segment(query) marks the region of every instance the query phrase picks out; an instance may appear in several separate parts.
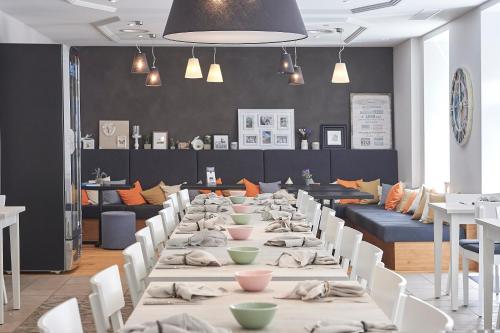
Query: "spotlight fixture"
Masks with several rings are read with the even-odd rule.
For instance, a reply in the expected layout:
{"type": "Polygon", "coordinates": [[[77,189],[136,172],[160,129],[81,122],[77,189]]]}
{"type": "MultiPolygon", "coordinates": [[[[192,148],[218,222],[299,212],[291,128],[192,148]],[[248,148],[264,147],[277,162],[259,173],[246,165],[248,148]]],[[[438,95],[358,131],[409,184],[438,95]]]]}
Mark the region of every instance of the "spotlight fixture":
{"type": "Polygon", "coordinates": [[[122,29],[118,30],[121,32],[128,33],[147,33],[150,31],[146,29],[132,28],[124,28],[126,29],[122,29]]]}
{"type": "Polygon", "coordinates": [[[224,82],[220,65],[216,63],[216,48],[214,48],[213,63],[211,64],[207,78],[207,82],[212,83],[222,83],[224,82]]]}
{"type": "Polygon", "coordinates": [[[193,57],[189,58],[188,63],[186,68],[185,77],[187,79],[202,79],[203,77],[202,71],[200,66],[199,59],[195,57],[194,51],[195,47],[194,45],[192,48],[192,56],[193,57]]]}
{"type": "Polygon", "coordinates": [[[225,0],[174,0],[169,15],[164,32],[163,37],[172,41],[211,44],[254,44],[286,42],[307,38],[307,34],[299,8],[295,0],[253,0],[249,1],[225,0]]]}
{"type": "Polygon", "coordinates": [[[159,71],[156,66],[156,57],[154,51],[154,47],[152,47],[153,64],[151,68],[151,70],[148,74],[146,78],[145,85],[148,87],[161,87],[162,83],[159,71]]]}
{"type": "Polygon", "coordinates": [[[289,75],[289,79],[288,84],[294,86],[300,85],[304,85],[304,80],[302,72],[301,67],[297,65],[297,49],[295,46],[295,56],[294,73],[289,75]]]}
{"type": "Polygon", "coordinates": [[[146,74],[150,72],[150,68],[149,67],[147,58],[145,53],[142,53],[140,48],[136,43],[137,53],[133,59],[131,71],[132,74],[146,74]]]}
{"type": "Polygon", "coordinates": [[[288,53],[285,47],[282,47],[282,51],[283,51],[281,56],[280,61],[278,72],[280,74],[292,74],[294,73],[293,62],[291,55],[288,53]]]}
{"type": "Polygon", "coordinates": [[[337,31],[340,35],[340,39],[341,47],[338,55],[339,57],[339,61],[335,66],[331,82],[334,83],[341,84],[350,83],[350,81],[348,73],[346,64],[342,62],[342,52],[343,52],[345,48],[345,44],[342,38],[343,29],[341,28],[337,28],[337,31]]]}
{"type": "Polygon", "coordinates": [[[143,21],[139,20],[134,20],[136,21],[131,21],[128,23],[126,24],[131,27],[136,26],[141,26],[143,25],[143,21]]]}

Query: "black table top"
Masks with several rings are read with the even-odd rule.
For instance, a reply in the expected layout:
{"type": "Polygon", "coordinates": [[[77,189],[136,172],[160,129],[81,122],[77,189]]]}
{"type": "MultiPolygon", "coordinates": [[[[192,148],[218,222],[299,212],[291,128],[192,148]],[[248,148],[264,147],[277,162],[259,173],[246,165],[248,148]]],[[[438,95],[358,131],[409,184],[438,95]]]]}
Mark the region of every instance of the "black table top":
{"type": "Polygon", "coordinates": [[[210,186],[203,184],[183,184],[180,189],[197,190],[246,190],[245,185],[241,184],[222,184],[214,186],[210,186]]]}
{"type": "Polygon", "coordinates": [[[112,190],[124,190],[131,189],[133,186],[129,184],[104,184],[100,185],[84,183],[81,186],[82,189],[87,190],[103,191],[112,190]]]}
{"type": "Polygon", "coordinates": [[[321,192],[342,191],[358,191],[355,189],[350,189],[338,184],[328,184],[320,185],[322,184],[304,185],[298,185],[292,184],[294,185],[282,185],[282,188],[285,189],[290,192],[296,192],[300,189],[309,192],[321,192]]]}

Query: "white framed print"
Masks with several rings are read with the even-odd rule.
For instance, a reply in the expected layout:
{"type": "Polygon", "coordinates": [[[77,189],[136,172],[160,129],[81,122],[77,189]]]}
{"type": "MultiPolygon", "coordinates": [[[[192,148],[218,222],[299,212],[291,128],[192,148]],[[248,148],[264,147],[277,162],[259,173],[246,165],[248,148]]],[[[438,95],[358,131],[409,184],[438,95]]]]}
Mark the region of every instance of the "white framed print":
{"type": "Polygon", "coordinates": [[[216,134],[218,135],[213,135],[213,149],[216,150],[229,150],[229,136],[227,135],[222,135],[216,134]]]}
{"type": "Polygon", "coordinates": [[[117,138],[116,148],[119,149],[127,149],[129,148],[128,141],[128,137],[124,135],[118,135],[117,138]]]}
{"type": "Polygon", "coordinates": [[[153,132],[153,149],[158,150],[165,150],[167,149],[168,137],[168,133],[166,132],[153,132]]]}
{"type": "Polygon", "coordinates": [[[295,149],[295,134],[294,109],[238,109],[238,116],[239,142],[239,149],[243,150],[248,149],[260,149],[264,150],[271,149],[284,149],[291,150],[295,149]]]}

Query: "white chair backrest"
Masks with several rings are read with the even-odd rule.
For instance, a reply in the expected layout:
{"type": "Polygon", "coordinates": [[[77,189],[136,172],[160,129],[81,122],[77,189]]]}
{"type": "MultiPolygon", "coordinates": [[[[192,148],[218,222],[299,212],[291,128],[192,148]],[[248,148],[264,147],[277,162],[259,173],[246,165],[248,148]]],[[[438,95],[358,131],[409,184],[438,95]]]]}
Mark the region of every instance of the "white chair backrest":
{"type": "Polygon", "coordinates": [[[373,276],[373,285],[370,294],[375,302],[391,320],[394,323],[396,323],[401,297],[406,290],[407,280],[400,275],[384,267],[382,263],[376,265],[373,276]]]}
{"type": "Polygon", "coordinates": [[[311,220],[310,222],[312,226],[312,232],[314,236],[317,236],[318,231],[321,217],[321,204],[314,201],[311,205],[310,212],[311,220]]]}
{"type": "Polygon", "coordinates": [[[154,247],[151,235],[150,228],[146,227],[135,233],[136,241],[140,243],[142,252],[143,253],[144,261],[149,272],[153,268],[156,263],[157,259],[156,253],[154,247]]]}
{"type": "Polygon", "coordinates": [[[475,203],[475,217],[478,218],[500,218],[500,214],[498,212],[500,209],[500,202],[491,202],[479,201],[475,203]]]}
{"type": "Polygon", "coordinates": [[[325,230],[327,219],[331,212],[333,215],[335,215],[335,211],[332,209],[326,206],[323,206],[321,209],[321,215],[319,227],[319,230],[323,233],[325,230]]]}
{"type": "Polygon", "coordinates": [[[303,190],[299,190],[297,196],[297,206],[298,212],[303,213],[303,215],[306,211],[308,199],[309,196],[307,192],[303,190]]]}
{"type": "Polygon", "coordinates": [[[159,211],[159,215],[161,216],[165,232],[166,239],[170,238],[171,235],[174,231],[176,227],[175,217],[175,213],[173,207],[168,207],[159,211]]]}
{"type": "Polygon", "coordinates": [[[353,280],[361,280],[364,285],[366,283],[367,290],[372,290],[373,279],[373,275],[376,265],[381,262],[383,254],[383,250],[365,241],[361,241],[358,252],[356,260],[352,263],[352,269],[350,277],[353,280]]]}
{"type": "Polygon", "coordinates": [[[338,249],[338,251],[335,251],[335,259],[342,259],[342,268],[347,271],[348,267],[354,263],[357,257],[358,250],[361,242],[363,234],[356,230],[349,227],[344,226],[342,232],[342,240],[338,249]]]}
{"type": "Polygon", "coordinates": [[[177,193],[173,193],[168,196],[168,198],[172,200],[173,207],[175,212],[176,222],[180,221],[179,220],[179,217],[180,209],[178,197],[177,193]]]}
{"type": "Polygon", "coordinates": [[[336,251],[339,249],[342,239],[342,233],[345,221],[335,216],[331,211],[326,217],[326,222],[324,225],[324,229],[321,234],[321,238],[325,243],[326,250],[331,254],[335,249],[335,256],[338,261],[339,259],[339,251],[336,251]]]}
{"type": "Polygon", "coordinates": [[[427,332],[431,333],[450,332],[453,330],[454,323],[451,317],[439,309],[413,296],[407,295],[402,295],[399,310],[397,325],[399,331],[407,333],[416,333],[427,332]]]}
{"type": "Polygon", "coordinates": [[[182,210],[185,211],[187,207],[188,207],[192,204],[190,202],[189,191],[186,189],[184,189],[179,192],[178,191],[179,196],[180,204],[182,210]]]}
{"type": "Polygon", "coordinates": [[[150,230],[154,248],[158,254],[164,248],[166,240],[166,234],[164,226],[162,217],[159,215],[157,215],[145,221],[150,230]]]}
{"type": "Polygon", "coordinates": [[[315,202],[313,197],[308,195],[307,194],[305,202],[304,213],[306,217],[306,221],[310,224],[312,224],[312,217],[315,207],[315,202]]]}
{"type": "Polygon", "coordinates": [[[171,207],[173,207],[173,203],[171,199],[170,198],[168,199],[167,200],[163,202],[163,208],[166,208],[170,206],[171,207]]]}
{"type": "Polygon", "coordinates": [[[76,298],[72,298],[58,305],[43,315],[38,321],[38,328],[41,333],[58,333],[62,332],[79,333],[84,333],[81,321],[77,299],[76,298]]]}
{"type": "Polygon", "coordinates": [[[146,287],[145,280],[147,276],[147,271],[140,243],[136,242],[128,247],[122,252],[124,256],[125,260],[124,268],[132,300],[134,307],[136,307],[146,287]]]}
{"type": "Polygon", "coordinates": [[[91,278],[90,281],[92,293],[89,297],[97,333],[105,333],[110,327],[114,333],[115,332],[123,327],[123,320],[121,310],[125,305],[122,286],[119,272],[117,264],[110,267],[98,273],[91,278]]]}
{"type": "Polygon", "coordinates": [[[451,193],[445,195],[445,202],[448,203],[461,203],[463,204],[470,205],[478,201],[481,196],[481,194],[463,194],[451,193]]]}
{"type": "Polygon", "coordinates": [[[6,202],[6,195],[0,195],[0,207],[4,207],[6,202]]]}

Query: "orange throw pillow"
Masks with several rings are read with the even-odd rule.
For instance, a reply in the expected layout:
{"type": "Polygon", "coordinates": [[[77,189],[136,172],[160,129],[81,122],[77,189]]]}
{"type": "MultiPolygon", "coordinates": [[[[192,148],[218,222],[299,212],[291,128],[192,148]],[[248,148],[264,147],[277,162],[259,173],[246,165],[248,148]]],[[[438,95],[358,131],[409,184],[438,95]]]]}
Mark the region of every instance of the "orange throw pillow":
{"type": "Polygon", "coordinates": [[[411,193],[409,198],[406,204],[402,209],[401,213],[406,214],[412,205],[417,196],[418,192],[415,192],[411,193]]]}
{"type": "Polygon", "coordinates": [[[338,179],[336,180],[337,184],[338,184],[347,188],[350,188],[355,189],[359,188],[361,182],[363,182],[363,179],[357,180],[351,180],[353,181],[347,180],[338,179]]]}
{"type": "Polygon", "coordinates": [[[133,188],[129,190],[117,190],[118,193],[121,199],[125,204],[129,206],[138,205],[143,205],[147,203],[141,195],[142,189],[141,185],[139,181],[136,181],[133,188]]]}
{"type": "Polygon", "coordinates": [[[237,183],[238,184],[244,184],[246,189],[246,196],[249,197],[256,197],[259,193],[260,195],[260,189],[259,185],[254,184],[246,179],[247,178],[244,178],[237,183]]]}
{"type": "Polygon", "coordinates": [[[89,201],[88,195],[86,191],[87,190],[81,190],[81,198],[82,206],[88,206],[90,204],[89,201]]]}
{"type": "Polygon", "coordinates": [[[359,199],[341,199],[340,198],[339,203],[343,205],[352,204],[360,204],[361,202],[361,200],[359,199]]]}
{"type": "Polygon", "coordinates": [[[388,210],[395,210],[402,197],[404,193],[404,187],[403,183],[399,182],[393,186],[390,190],[387,196],[387,198],[385,204],[385,209],[388,210]]]}
{"type": "MultiPolygon", "coordinates": [[[[208,194],[212,192],[211,190],[200,190],[200,193],[204,194],[208,194]]],[[[218,185],[223,185],[222,180],[221,178],[217,178],[216,183],[218,185]]],[[[216,190],[215,193],[219,196],[223,196],[223,192],[220,190],[216,190]]]]}

